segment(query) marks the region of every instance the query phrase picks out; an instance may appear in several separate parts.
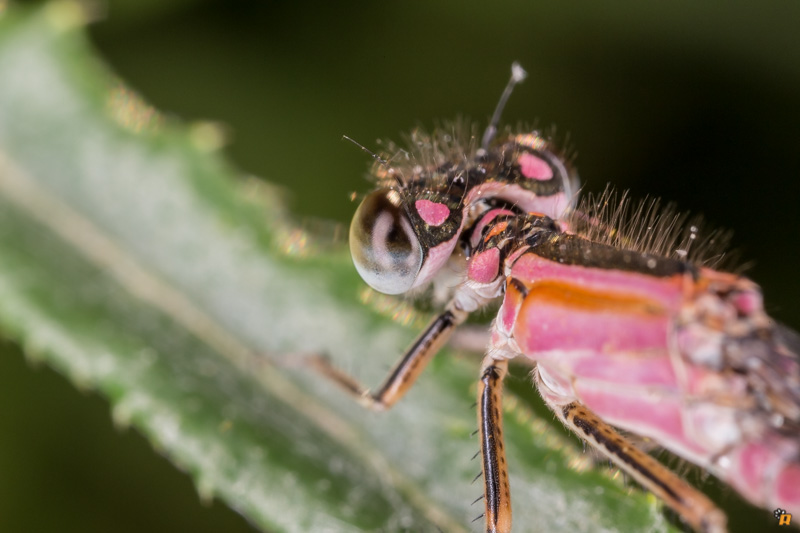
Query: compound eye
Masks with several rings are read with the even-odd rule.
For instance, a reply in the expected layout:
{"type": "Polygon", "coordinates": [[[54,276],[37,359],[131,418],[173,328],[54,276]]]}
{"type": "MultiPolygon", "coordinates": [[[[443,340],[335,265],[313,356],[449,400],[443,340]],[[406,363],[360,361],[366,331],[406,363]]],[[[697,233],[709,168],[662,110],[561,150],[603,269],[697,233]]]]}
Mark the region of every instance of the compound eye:
{"type": "Polygon", "coordinates": [[[423,258],[423,250],[411,224],[402,207],[400,194],[396,190],[385,188],[370,193],[357,209],[350,227],[349,237],[351,253],[356,269],[367,284],[377,291],[387,294],[399,294],[407,291],[412,287],[422,266],[423,258]]]}

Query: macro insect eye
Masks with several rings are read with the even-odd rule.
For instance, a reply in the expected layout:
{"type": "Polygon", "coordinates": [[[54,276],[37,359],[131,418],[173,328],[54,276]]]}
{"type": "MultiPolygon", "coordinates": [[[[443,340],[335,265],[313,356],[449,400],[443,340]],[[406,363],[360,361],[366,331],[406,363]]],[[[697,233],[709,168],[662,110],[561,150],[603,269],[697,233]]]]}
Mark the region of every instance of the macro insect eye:
{"type": "Polygon", "coordinates": [[[366,283],[376,290],[386,294],[399,294],[407,291],[412,287],[422,266],[424,251],[402,206],[400,195],[396,190],[385,188],[370,193],[357,209],[350,227],[349,239],[352,258],[357,270],[366,283]]]}

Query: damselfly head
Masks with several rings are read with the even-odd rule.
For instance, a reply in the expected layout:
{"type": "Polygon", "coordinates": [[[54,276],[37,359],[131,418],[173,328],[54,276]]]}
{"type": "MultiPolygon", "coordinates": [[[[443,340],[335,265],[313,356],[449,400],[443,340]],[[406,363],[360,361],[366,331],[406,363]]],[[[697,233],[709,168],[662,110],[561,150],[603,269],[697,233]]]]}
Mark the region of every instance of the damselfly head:
{"type": "Polygon", "coordinates": [[[499,208],[515,213],[536,212],[558,220],[573,206],[578,179],[563,153],[554,148],[548,138],[535,131],[522,132],[507,130],[498,135],[498,123],[501,112],[514,86],[525,78],[524,70],[514,63],[511,78],[482,138],[476,125],[463,120],[445,124],[431,133],[418,129],[411,133],[404,149],[389,142],[380,156],[352,141],[375,159],[372,172],[379,188],[367,196],[356,211],[350,229],[351,253],[358,272],[371,287],[386,294],[400,294],[427,284],[454,254],[463,249],[468,256],[477,225],[486,212],[499,208]]]}

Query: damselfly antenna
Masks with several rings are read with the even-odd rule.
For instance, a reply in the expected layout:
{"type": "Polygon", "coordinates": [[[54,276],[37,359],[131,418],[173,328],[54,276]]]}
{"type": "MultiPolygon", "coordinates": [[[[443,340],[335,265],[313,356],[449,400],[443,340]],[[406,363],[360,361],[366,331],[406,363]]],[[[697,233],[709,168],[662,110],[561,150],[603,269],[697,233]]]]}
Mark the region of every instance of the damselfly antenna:
{"type": "Polygon", "coordinates": [[[516,84],[522,82],[528,75],[518,62],[514,62],[511,67],[512,75],[500,99],[492,117],[491,121],[484,134],[482,140],[481,148],[486,151],[489,145],[494,138],[497,132],[497,127],[503,110],[516,84]]]}
{"type": "Polygon", "coordinates": [[[382,165],[390,168],[388,161],[384,159],[361,144],[346,135],[342,135],[342,138],[352,143],[368,154],[382,165]]]}
{"type": "Polygon", "coordinates": [[[387,160],[381,157],[353,139],[347,136],[348,135],[343,135],[342,138],[352,143],[358,147],[363,151],[368,154],[374,159],[387,169],[389,175],[396,181],[398,186],[402,188],[404,184],[400,177],[394,173],[392,167],[387,160]]]}

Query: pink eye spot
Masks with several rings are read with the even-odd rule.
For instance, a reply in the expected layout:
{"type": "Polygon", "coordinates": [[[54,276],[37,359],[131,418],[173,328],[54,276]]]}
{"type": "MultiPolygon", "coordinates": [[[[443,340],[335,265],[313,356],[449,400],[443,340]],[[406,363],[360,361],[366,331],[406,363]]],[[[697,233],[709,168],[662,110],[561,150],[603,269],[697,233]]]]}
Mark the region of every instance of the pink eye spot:
{"type": "Polygon", "coordinates": [[[492,248],[473,257],[470,261],[468,269],[468,277],[471,279],[480,283],[489,283],[495,280],[498,276],[500,264],[500,253],[498,248],[492,248]]]}
{"type": "Polygon", "coordinates": [[[552,169],[544,160],[529,153],[523,153],[518,157],[518,162],[522,175],[528,178],[543,181],[552,179],[553,175],[552,169]]]}
{"type": "Polygon", "coordinates": [[[446,221],[450,213],[449,208],[443,204],[422,199],[415,202],[415,207],[421,218],[428,224],[432,226],[439,226],[446,221]]]}

